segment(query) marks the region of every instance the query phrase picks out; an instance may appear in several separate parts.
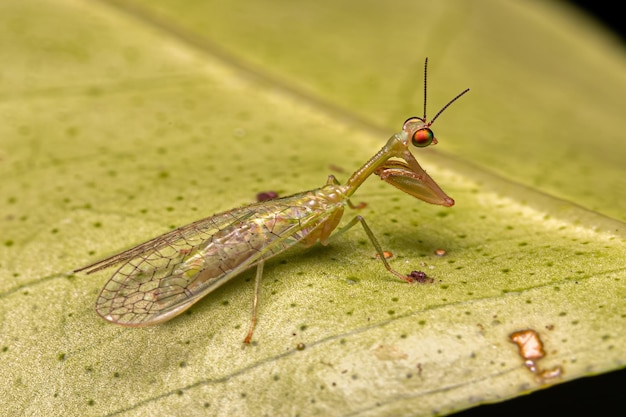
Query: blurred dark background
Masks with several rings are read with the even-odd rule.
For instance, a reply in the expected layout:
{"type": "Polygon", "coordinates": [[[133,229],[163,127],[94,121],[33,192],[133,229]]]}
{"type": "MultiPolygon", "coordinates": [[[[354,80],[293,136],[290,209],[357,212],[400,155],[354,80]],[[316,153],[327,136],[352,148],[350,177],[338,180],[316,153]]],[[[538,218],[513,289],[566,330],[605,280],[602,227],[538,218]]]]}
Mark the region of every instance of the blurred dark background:
{"type": "MultiPolygon", "coordinates": [[[[528,417],[557,416],[626,415],[626,396],[624,392],[626,385],[626,369],[606,374],[585,378],[562,384],[524,396],[498,404],[485,405],[455,414],[455,417],[480,417],[523,416],[528,417]]],[[[585,0],[576,1],[571,0],[568,2],[582,14],[586,14],[622,42],[626,50],[626,20],[621,9],[622,2],[608,2],[585,0]]]]}
{"type": "Polygon", "coordinates": [[[586,14],[594,19],[600,24],[604,26],[607,30],[611,31],[620,38],[622,42],[626,42],[626,20],[624,15],[621,11],[621,2],[615,1],[611,2],[607,1],[577,0],[570,0],[569,3],[579,10],[580,13],[586,14]]]}

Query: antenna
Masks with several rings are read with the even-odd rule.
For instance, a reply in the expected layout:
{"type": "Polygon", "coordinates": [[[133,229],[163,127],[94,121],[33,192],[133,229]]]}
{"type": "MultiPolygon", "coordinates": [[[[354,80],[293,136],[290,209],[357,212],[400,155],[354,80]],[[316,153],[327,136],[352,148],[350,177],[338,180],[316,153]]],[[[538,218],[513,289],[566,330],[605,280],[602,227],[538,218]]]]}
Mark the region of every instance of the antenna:
{"type": "Polygon", "coordinates": [[[439,115],[445,110],[454,102],[466,93],[470,91],[470,90],[471,89],[467,88],[456,96],[456,97],[449,101],[433,118],[428,124],[428,126],[432,125],[439,115]]]}
{"type": "Polygon", "coordinates": [[[427,75],[428,57],[425,58],[424,69],[424,107],[423,105],[424,111],[422,120],[425,124],[426,122],[426,113],[427,93],[427,75]]]}
{"type": "Polygon", "coordinates": [[[437,112],[430,122],[427,122],[426,116],[427,94],[427,77],[428,57],[425,58],[424,69],[424,113],[422,118],[417,117],[415,116],[410,118],[405,121],[406,126],[406,122],[412,119],[418,119],[425,123],[427,127],[431,126],[438,117],[453,103],[458,99],[465,94],[471,90],[468,88],[463,91],[451,100],[437,112]]]}

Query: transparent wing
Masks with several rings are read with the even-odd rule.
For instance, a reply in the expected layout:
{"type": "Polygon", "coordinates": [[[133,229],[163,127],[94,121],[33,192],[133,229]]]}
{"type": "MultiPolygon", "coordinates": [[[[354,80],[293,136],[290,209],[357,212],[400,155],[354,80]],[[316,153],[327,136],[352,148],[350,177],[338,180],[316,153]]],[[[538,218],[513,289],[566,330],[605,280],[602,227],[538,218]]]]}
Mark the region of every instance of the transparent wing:
{"type": "Polygon", "coordinates": [[[251,205],[212,216],[179,228],[115,255],[78,270],[91,273],[122,263],[103,288],[96,303],[96,312],[108,321],[127,326],[146,326],[165,321],[189,308],[193,303],[225,282],[264,259],[281,252],[301,240],[314,228],[325,220],[330,213],[326,210],[312,210],[306,202],[316,198],[312,192],[251,205]]]}

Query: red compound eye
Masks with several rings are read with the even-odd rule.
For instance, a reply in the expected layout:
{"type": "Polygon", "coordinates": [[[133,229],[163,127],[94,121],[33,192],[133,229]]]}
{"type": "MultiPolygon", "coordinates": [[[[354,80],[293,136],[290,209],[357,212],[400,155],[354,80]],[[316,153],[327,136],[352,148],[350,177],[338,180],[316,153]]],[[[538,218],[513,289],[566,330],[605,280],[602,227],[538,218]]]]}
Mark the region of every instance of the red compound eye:
{"type": "Polygon", "coordinates": [[[412,144],[417,147],[425,147],[429,145],[433,142],[434,138],[434,134],[431,129],[427,128],[423,128],[416,131],[413,135],[412,140],[412,144]]]}

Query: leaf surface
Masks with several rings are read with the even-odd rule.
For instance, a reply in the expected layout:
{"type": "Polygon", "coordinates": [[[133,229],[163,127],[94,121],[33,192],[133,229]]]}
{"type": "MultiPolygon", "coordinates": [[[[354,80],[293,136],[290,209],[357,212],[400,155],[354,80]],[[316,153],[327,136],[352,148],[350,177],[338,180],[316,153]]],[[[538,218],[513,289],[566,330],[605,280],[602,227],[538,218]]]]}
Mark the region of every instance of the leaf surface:
{"type": "MultiPolygon", "coordinates": [[[[626,82],[623,47],[579,15],[559,4],[487,1],[391,2],[322,2],[199,2],[189,1],[80,2],[75,0],[26,2],[8,0],[0,6],[0,262],[0,351],[2,414],[99,415],[411,415],[446,414],[483,403],[502,400],[568,380],[622,368],[626,359],[625,206],[623,116],[626,82]],[[414,151],[418,160],[457,203],[450,209],[424,204],[371,177],[356,194],[353,202],[367,202],[363,215],[385,249],[393,252],[392,265],[402,271],[422,270],[435,280],[432,284],[408,285],[386,273],[362,230],[354,228],[325,247],[293,248],[265,266],[258,325],[252,346],[241,345],[250,319],[254,272],[250,270],[200,301],[187,313],[165,324],[142,329],[123,328],[100,321],[93,308],[97,294],[113,270],[87,276],[70,271],[199,218],[253,202],[257,193],[271,191],[286,195],[320,186],[331,172],[343,181],[377,151],[408,116],[422,115],[422,69],[424,56],[429,56],[429,116],[467,86],[473,90],[448,109],[433,127],[439,141],[437,148],[414,151]],[[528,328],[538,332],[546,357],[536,360],[537,373],[531,373],[509,335],[528,328]],[[539,372],[558,369],[561,376],[540,379],[539,372]]],[[[345,222],[358,213],[348,209],[345,222]]]]}

